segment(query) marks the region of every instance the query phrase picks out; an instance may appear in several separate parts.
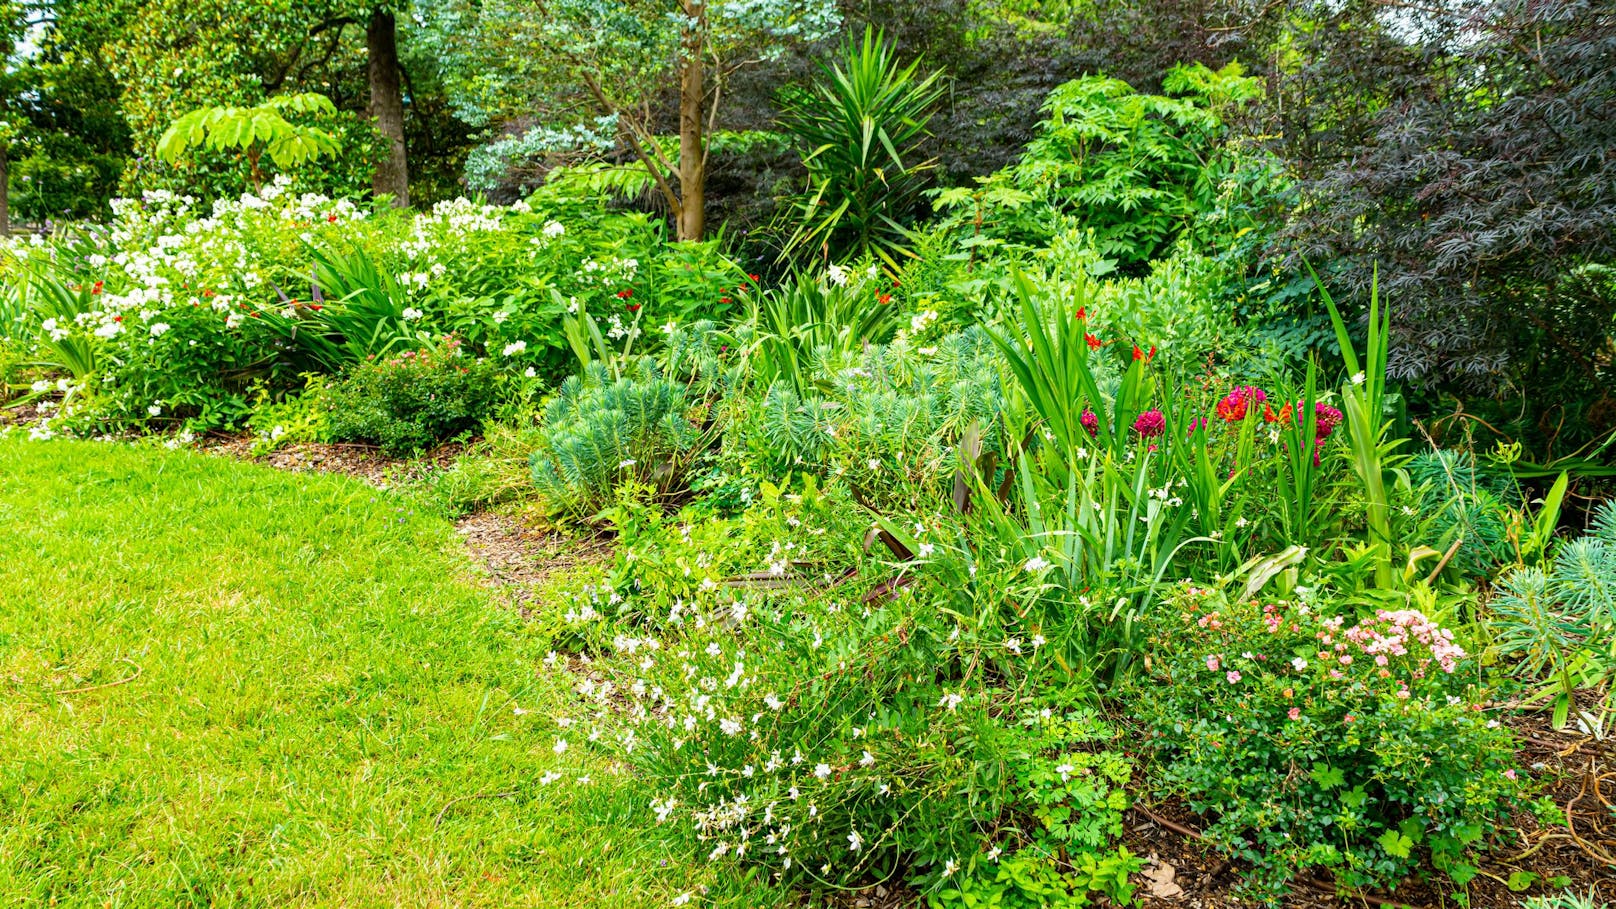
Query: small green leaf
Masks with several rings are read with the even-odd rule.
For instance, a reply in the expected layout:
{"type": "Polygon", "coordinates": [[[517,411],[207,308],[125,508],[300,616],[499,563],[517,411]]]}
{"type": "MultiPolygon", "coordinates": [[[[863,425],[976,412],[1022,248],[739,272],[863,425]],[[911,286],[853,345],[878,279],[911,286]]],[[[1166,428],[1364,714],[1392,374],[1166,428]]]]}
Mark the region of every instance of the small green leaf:
{"type": "Polygon", "coordinates": [[[1377,841],[1389,855],[1401,858],[1409,858],[1414,841],[1410,838],[1395,830],[1388,829],[1384,831],[1377,841]]]}
{"type": "Polygon", "coordinates": [[[1510,874],[1506,882],[1507,887],[1514,892],[1523,892],[1531,888],[1539,879],[1539,875],[1533,872],[1521,870],[1517,870],[1510,874]]]}
{"type": "Polygon", "coordinates": [[[1344,772],[1339,769],[1330,767],[1322,763],[1315,763],[1309,775],[1313,781],[1326,790],[1333,789],[1344,785],[1344,772]]]}

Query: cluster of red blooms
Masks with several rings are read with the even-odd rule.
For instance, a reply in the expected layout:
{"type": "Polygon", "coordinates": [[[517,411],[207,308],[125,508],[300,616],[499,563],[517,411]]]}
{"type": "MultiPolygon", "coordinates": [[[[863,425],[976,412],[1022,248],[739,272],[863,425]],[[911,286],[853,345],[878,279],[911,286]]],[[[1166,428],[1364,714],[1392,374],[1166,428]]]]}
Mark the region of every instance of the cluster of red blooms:
{"type": "Polygon", "coordinates": [[[1227,422],[1238,422],[1244,419],[1251,404],[1264,404],[1268,398],[1262,389],[1252,386],[1237,386],[1214,407],[1217,416],[1227,422]]]}

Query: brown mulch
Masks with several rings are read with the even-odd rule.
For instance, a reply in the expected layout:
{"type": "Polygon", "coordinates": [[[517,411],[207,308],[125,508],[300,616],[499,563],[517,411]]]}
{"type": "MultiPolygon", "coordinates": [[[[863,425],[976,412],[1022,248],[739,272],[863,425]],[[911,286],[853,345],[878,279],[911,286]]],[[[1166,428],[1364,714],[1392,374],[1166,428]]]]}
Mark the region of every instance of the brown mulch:
{"type": "Polygon", "coordinates": [[[405,481],[416,479],[450,466],[465,447],[456,443],[445,445],[417,458],[403,459],[389,456],[373,445],[346,443],[296,443],[262,456],[252,455],[252,436],[216,435],[198,440],[197,449],[293,472],[324,472],[350,476],[384,489],[405,481]]]}
{"type": "Polygon", "coordinates": [[[551,576],[578,566],[602,561],[610,555],[611,545],[604,540],[567,536],[552,530],[537,529],[511,516],[492,512],[479,512],[457,521],[457,529],[464,539],[469,550],[524,618],[532,617],[532,604],[541,594],[551,576]]]}

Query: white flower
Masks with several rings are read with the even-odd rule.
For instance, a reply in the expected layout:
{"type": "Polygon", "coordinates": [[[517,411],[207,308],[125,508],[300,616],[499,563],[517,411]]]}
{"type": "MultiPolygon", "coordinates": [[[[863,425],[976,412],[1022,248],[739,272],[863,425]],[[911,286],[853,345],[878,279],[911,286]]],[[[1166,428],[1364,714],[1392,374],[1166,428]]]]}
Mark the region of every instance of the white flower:
{"type": "Polygon", "coordinates": [[[864,750],[859,761],[859,765],[866,767],[873,766],[876,761],[875,757],[868,750],[864,750]]]}
{"type": "Polygon", "coordinates": [[[160,403],[154,403],[147,408],[148,416],[156,417],[162,414],[162,407],[160,403]]]}
{"type": "Polygon", "coordinates": [[[150,326],[149,330],[152,337],[158,337],[170,330],[170,324],[159,322],[150,326]]]}
{"type": "Polygon", "coordinates": [[[502,354],[507,357],[513,356],[521,353],[525,351],[527,347],[525,340],[518,340],[505,345],[502,350],[502,354]]]}
{"type": "Polygon", "coordinates": [[[1362,370],[1352,375],[1350,379],[1351,383],[1355,385],[1362,385],[1366,379],[1366,375],[1362,370]]]}
{"type": "Polygon", "coordinates": [[[964,700],[961,694],[950,692],[944,695],[940,700],[938,706],[943,707],[952,712],[964,700]]]}
{"type": "Polygon", "coordinates": [[[827,270],[827,279],[832,283],[838,286],[845,286],[848,280],[849,274],[845,268],[835,264],[831,264],[827,270]]]}
{"type": "Polygon", "coordinates": [[[856,830],[849,834],[848,838],[850,851],[857,852],[861,849],[863,841],[856,830]]]}
{"type": "Polygon", "coordinates": [[[48,380],[39,380],[32,383],[30,387],[32,392],[37,393],[43,393],[49,391],[52,386],[48,380]]]}
{"type": "Polygon", "coordinates": [[[563,224],[555,220],[551,220],[545,224],[542,230],[543,235],[548,238],[554,238],[562,236],[565,232],[565,228],[563,224]]]}
{"type": "Polygon", "coordinates": [[[422,310],[411,307],[406,307],[402,313],[402,318],[407,321],[419,320],[424,314],[422,310]]]}
{"type": "Polygon", "coordinates": [[[684,892],[673,898],[670,905],[677,906],[684,906],[691,902],[693,896],[691,892],[684,892]]]}
{"type": "Polygon", "coordinates": [[[928,558],[935,552],[935,546],[930,543],[921,543],[918,548],[918,555],[922,558],[928,558]]]}
{"type": "Polygon", "coordinates": [[[1040,572],[1050,567],[1050,563],[1046,560],[1039,556],[1035,556],[1024,563],[1024,568],[1027,572],[1032,573],[1040,572]]]}
{"type": "Polygon", "coordinates": [[[670,321],[661,326],[661,330],[666,334],[670,334],[670,335],[676,331],[678,327],[676,323],[672,321],[670,321]]]}
{"type": "Polygon", "coordinates": [[[1064,763],[1055,767],[1055,771],[1060,775],[1063,782],[1068,781],[1071,774],[1075,771],[1075,767],[1069,763],[1064,763]]]}
{"type": "Polygon", "coordinates": [[[638,463],[632,459],[625,459],[618,464],[618,469],[626,469],[634,466],[638,463]]]}
{"type": "Polygon", "coordinates": [[[958,871],[959,865],[954,859],[949,859],[945,864],[943,875],[944,879],[950,877],[958,871]]]}
{"type": "Polygon", "coordinates": [[[1308,661],[1300,656],[1291,661],[1291,665],[1298,671],[1304,670],[1308,665],[1308,661]]]}
{"type": "Polygon", "coordinates": [[[987,853],[986,859],[989,861],[997,862],[1002,854],[1002,848],[996,845],[987,853]]]}
{"type": "Polygon", "coordinates": [[[559,755],[564,753],[568,747],[568,742],[564,739],[557,739],[552,749],[555,754],[559,755]]]}
{"type": "Polygon", "coordinates": [[[820,763],[815,766],[814,773],[815,777],[822,779],[828,778],[831,774],[832,770],[828,764],[820,763]]]}
{"type": "Polygon", "coordinates": [[[529,378],[534,378],[537,374],[535,368],[530,366],[525,370],[524,375],[529,378]]]}
{"type": "Polygon", "coordinates": [[[510,314],[506,311],[502,310],[493,314],[492,319],[497,324],[503,324],[508,319],[510,314]]]}

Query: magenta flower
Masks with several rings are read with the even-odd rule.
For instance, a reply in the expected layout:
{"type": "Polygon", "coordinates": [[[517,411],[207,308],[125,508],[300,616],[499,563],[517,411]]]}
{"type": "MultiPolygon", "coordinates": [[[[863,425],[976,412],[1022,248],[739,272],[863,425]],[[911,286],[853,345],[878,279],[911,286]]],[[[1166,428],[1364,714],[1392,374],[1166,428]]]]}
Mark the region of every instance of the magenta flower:
{"type": "Polygon", "coordinates": [[[1328,438],[1333,432],[1336,427],[1340,425],[1344,417],[1340,410],[1320,402],[1315,405],[1316,429],[1316,438],[1320,440],[1328,438]]]}
{"type": "Polygon", "coordinates": [[[1091,409],[1085,409],[1080,418],[1080,422],[1083,428],[1092,436],[1097,434],[1099,426],[1098,416],[1091,409]]]}
{"type": "Polygon", "coordinates": [[[1157,437],[1164,433],[1166,426],[1165,418],[1159,410],[1153,409],[1139,415],[1133,424],[1133,430],[1143,437],[1157,437]]]}

